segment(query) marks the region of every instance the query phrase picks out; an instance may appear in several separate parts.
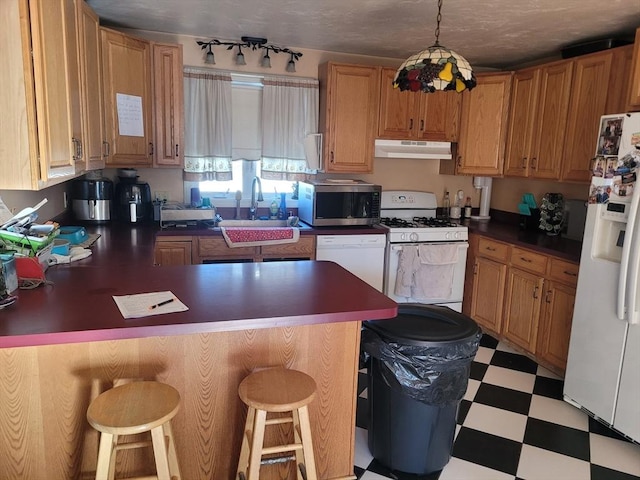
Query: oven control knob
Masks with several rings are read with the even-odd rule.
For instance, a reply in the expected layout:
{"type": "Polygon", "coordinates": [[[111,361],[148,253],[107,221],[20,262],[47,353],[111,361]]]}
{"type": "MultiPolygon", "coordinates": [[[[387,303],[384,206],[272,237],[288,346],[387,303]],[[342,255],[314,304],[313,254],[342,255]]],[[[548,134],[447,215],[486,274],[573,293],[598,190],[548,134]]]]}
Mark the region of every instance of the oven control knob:
{"type": "Polygon", "coordinates": [[[452,233],[450,232],[446,232],[445,235],[445,239],[450,240],[452,237],[452,233]]]}
{"type": "Polygon", "coordinates": [[[411,233],[410,236],[410,241],[416,242],[417,240],[418,242],[419,237],[417,233],[411,233]]]}

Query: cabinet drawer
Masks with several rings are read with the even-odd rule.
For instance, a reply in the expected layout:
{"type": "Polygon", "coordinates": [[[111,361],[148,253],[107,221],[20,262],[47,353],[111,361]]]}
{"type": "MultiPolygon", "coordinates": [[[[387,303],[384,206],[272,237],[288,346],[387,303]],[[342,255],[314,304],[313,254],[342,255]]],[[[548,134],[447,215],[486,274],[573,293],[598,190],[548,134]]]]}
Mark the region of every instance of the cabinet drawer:
{"type": "Polygon", "coordinates": [[[511,265],[515,266],[528,271],[544,275],[546,271],[547,261],[547,256],[539,254],[526,250],[514,247],[511,254],[511,265]]]}
{"type": "Polygon", "coordinates": [[[301,237],[298,242],[278,245],[266,245],[261,247],[261,254],[264,256],[291,256],[315,258],[315,254],[314,237],[310,236],[305,237],[301,237]]]}
{"type": "Polygon", "coordinates": [[[230,248],[228,246],[223,238],[204,238],[200,237],[198,240],[198,253],[200,257],[226,256],[233,257],[242,256],[253,257],[257,252],[257,247],[244,247],[230,248]]]}
{"type": "Polygon", "coordinates": [[[478,250],[478,255],[494,259],[498,261],[506,263],[508,259],[509,253],[509,245],[507,244],[495,241],[482,237],[479,239],[478,250]]]}
{"type": "Polygon", "coordinates": [[[553,280],[572,286],[576,286],[579,268],[579,265],[574,263],[552,258],[550,264],[549,274],[548,277],[553,280]]]}

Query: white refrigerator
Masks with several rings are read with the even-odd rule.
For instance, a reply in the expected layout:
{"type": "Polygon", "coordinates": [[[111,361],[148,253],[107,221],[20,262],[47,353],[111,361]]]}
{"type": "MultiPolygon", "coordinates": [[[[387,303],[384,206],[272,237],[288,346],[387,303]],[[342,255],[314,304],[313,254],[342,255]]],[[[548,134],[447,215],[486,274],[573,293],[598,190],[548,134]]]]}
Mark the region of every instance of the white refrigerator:
{"type": "Polygon", "coordinates": [[[564,399],[631,439],[640,443],[640,259],[640,184],[636,183],[636,174],[640,174],[640,113],[603,116],[601,120],[593,169],[577,287],[564,389],[564,399]]]}

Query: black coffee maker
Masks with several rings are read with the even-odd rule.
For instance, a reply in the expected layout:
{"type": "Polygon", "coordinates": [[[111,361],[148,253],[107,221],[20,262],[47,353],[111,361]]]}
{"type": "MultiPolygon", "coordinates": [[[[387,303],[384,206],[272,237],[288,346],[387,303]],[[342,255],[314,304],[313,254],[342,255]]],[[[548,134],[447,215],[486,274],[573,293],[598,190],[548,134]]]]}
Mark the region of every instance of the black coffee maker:
{"type": "Polygon", "coordinates": [[[151,220],[152,216],[152,204],[150,188],[149,184],[145,182],[139,182],[136,177],[129,177],[119,177],[119,181],[116,185],[115,190],[114,210],[117,219],[124,222],[131,223],[145,222],[151,220]]]}

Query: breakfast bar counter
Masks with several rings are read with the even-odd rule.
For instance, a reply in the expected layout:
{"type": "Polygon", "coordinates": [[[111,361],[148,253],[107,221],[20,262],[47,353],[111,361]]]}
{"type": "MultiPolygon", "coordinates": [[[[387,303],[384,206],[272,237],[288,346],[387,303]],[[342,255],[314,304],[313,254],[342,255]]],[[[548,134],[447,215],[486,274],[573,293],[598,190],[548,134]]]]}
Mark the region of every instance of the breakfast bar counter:
{"type": "MultiPolygon", "coordinates": [[[[246,412],[236,392],[240,381],[254,369],[280,365],[304,371],[315,379],[319,394],[309,407],[319,479],[346,478],[353,473],[360,320],[394,318],[398,305],[334,263],[310,261],[150,267],[147,254],[140,262],[104,262],[107,257],[98,247],[93,263],[90,257],[75,264],[50,267],[46,276],[53,284],[19,292],[16,304],[0,312],[0,429],[0,479],[67,479],[90,478],[96,467],[97,435],[84,418],[90,401],[115,382],[150,378],[173,385],[180,393],[183,404],[173,423],[183,479],[234,480],[246,412]],[[111,296],[169,290],[188,307],[188,311],[124,320],[111,296]]],[[[126,451],[119,454],[118,474],[147,475],[153,472],[152,457],[126,451]]],[[[265,468],[265,479],[296,478],[291,464],[278,464],[265,468]]],[[[274,434],[284,435],[286,428],[274,434]]]]}

